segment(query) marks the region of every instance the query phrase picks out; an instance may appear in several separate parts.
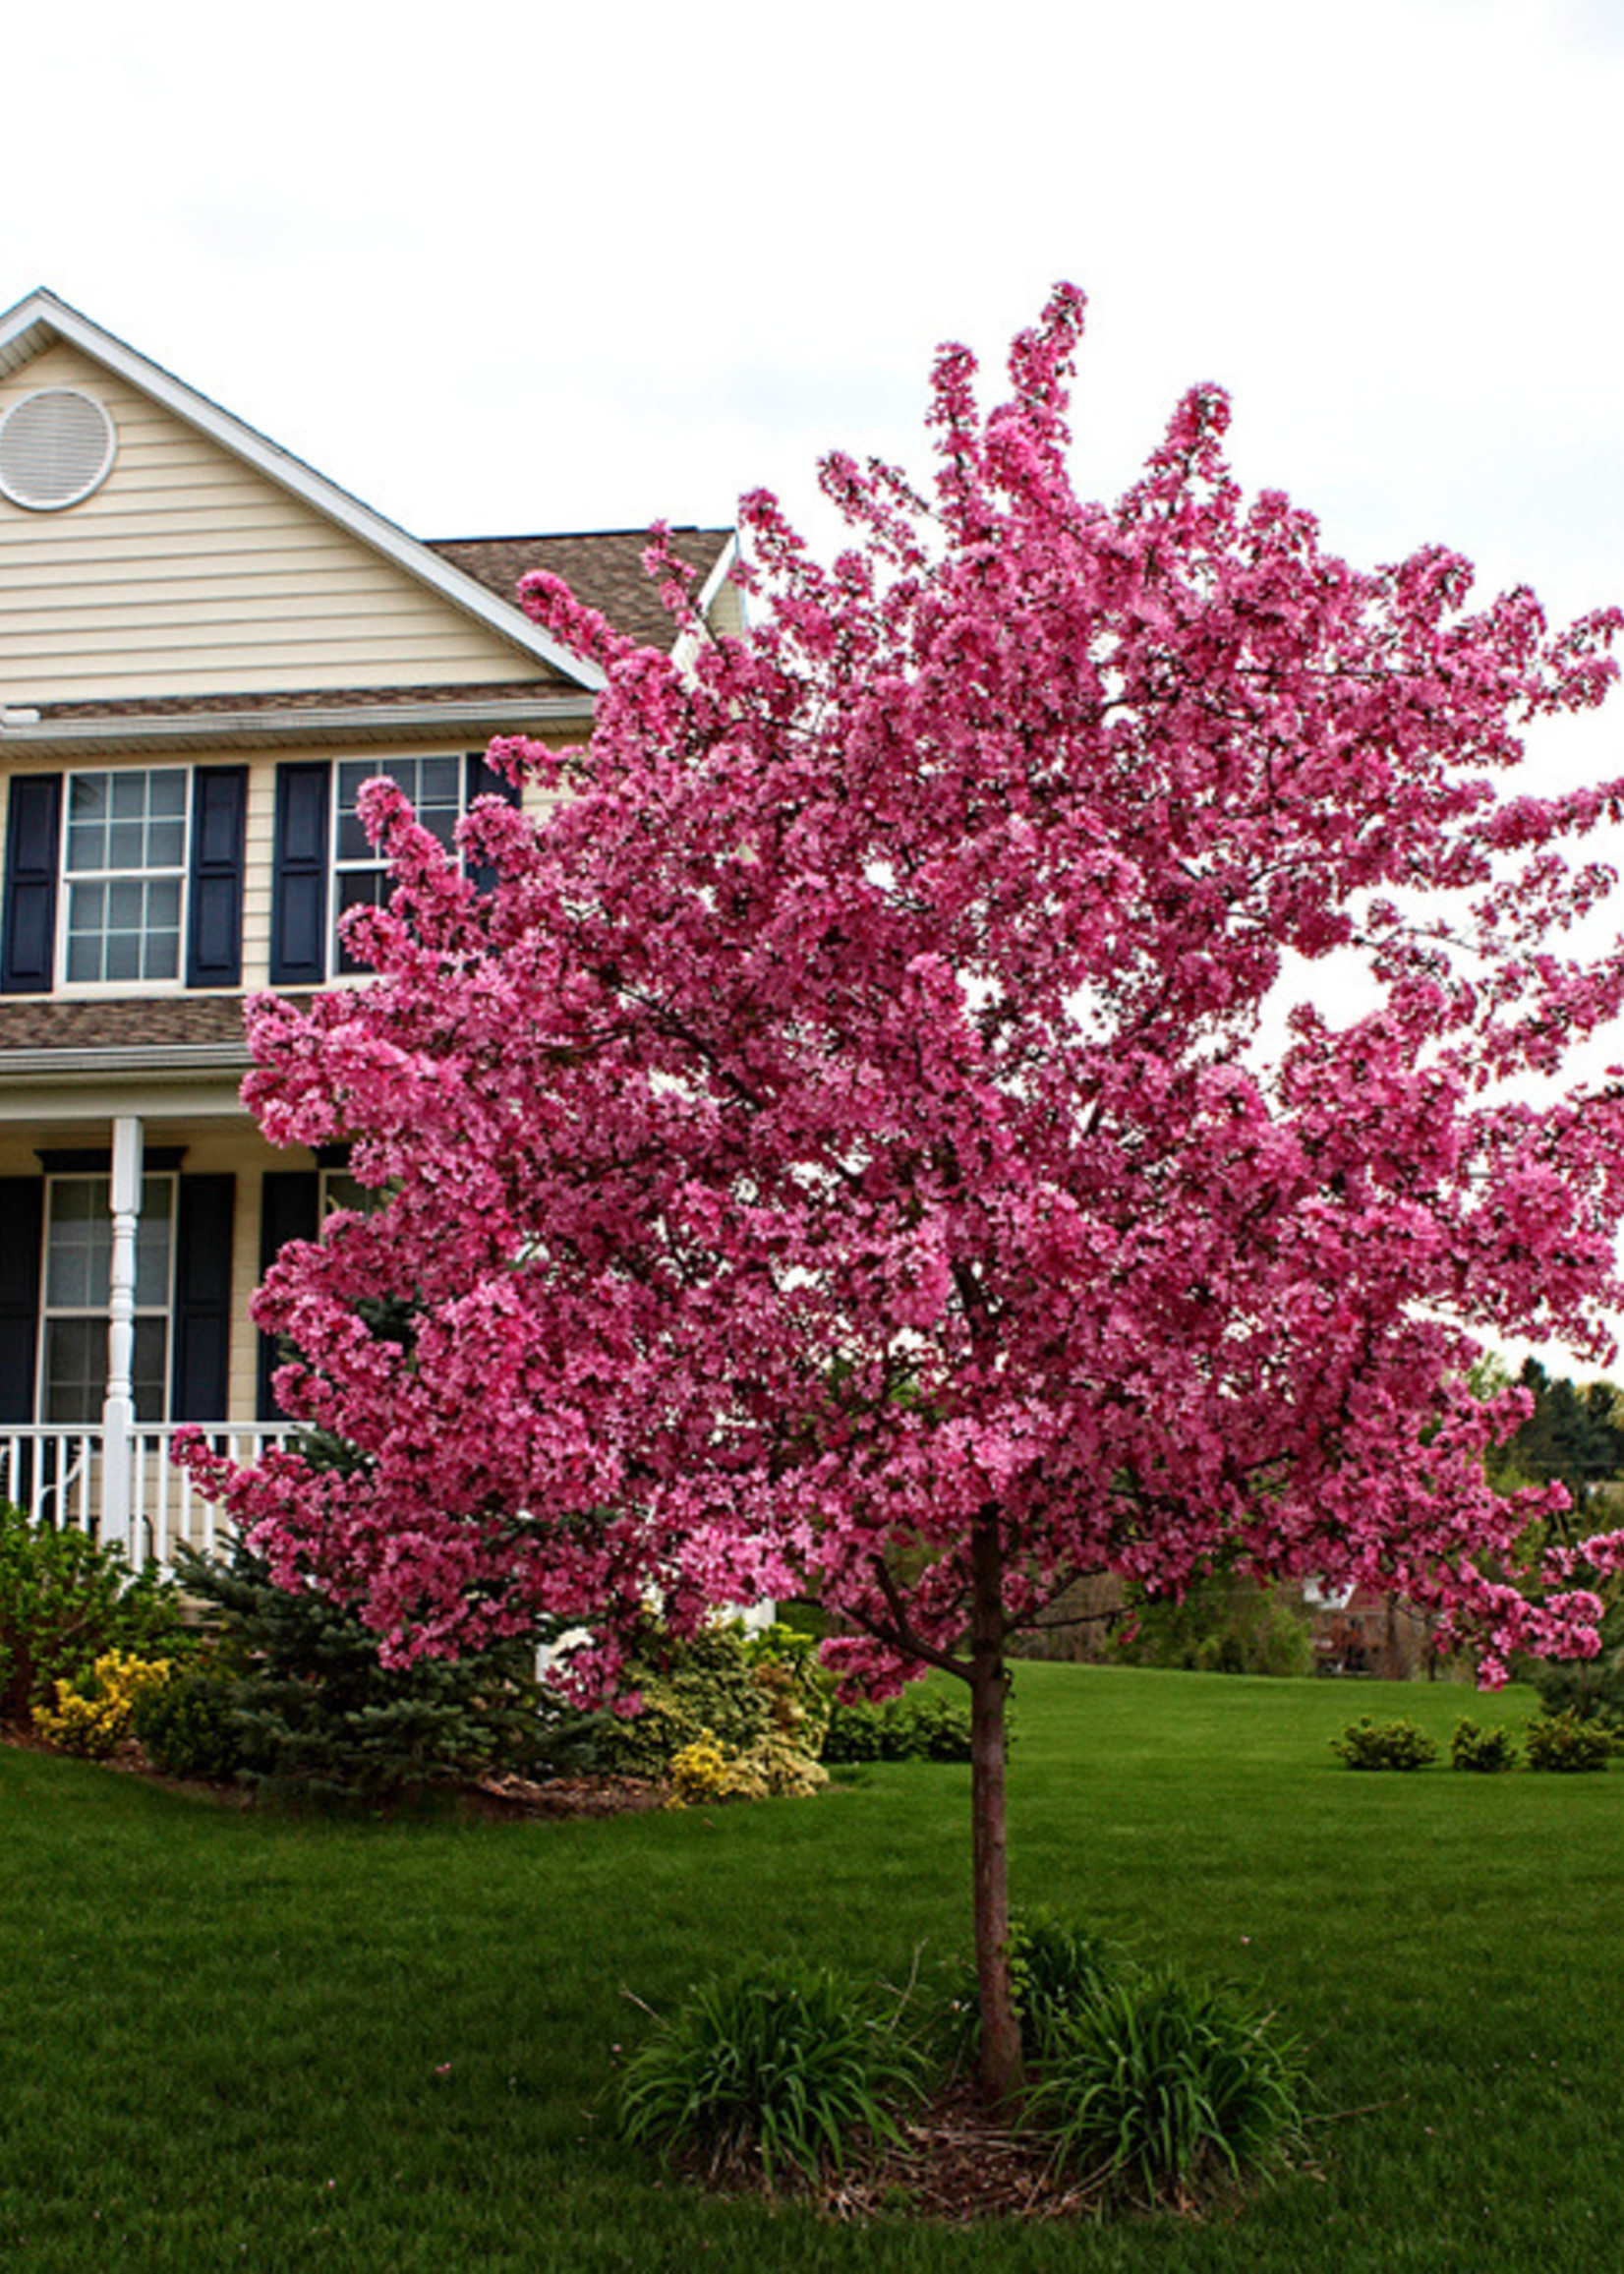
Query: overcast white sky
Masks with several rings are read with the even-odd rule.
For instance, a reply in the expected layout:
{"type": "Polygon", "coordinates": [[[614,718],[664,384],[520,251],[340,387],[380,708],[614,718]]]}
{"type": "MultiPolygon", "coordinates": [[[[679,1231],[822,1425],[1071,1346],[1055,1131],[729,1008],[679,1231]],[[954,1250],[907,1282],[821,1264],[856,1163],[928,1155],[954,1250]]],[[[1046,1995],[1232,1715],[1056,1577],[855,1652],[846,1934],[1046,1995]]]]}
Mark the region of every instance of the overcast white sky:
{"type": "MultiPolygon", "coordinates": [[[[1092,298],[1076,411],[1079,487],[1104,496],[1128,483],[1186,384],[1216,379],[1235,395],[1234,454],[1244,480],[1285,487],[1362,565],[1439,539],[1476,558],[1487,585],[1530,581],[1556,613],[1624,599],[1624,0],[819,0],[819,5],[487,0],[288,0],[255,11],[187,0],[12,10],[4,49],[9,196],[0,229],[0,306],[42,283],[421,537],[730,519],[738,492],[765,482],[820,536],[813,468],[830,445],[919,461],[925,373],[939,339],[966,338],[991,367],[1060,275],[1092,298]]],[[[1624,701],[1538,754],[1550,781],[1624,771],[1624,701]]]]}
{"type": "Polygon", "coordinates": [[[461,8],[337,0],[239,11],[183,0],[15,11],[5,44],[8,206],[0,230],[0,305],[43,283],[423,537],[729,518],[738,491],[765,481],[808,519],[815,457],[831,444],[917,458],[925,373],[936,341],[964,337],[991,363],[1062,274],[1085,286],[1093,306],[1077,413],[1082,486],[1110,493],[1129,480],[1185,384],[1215,378],[1234,391],[1242,474],[1288,488],[1362,561],[1439,537],[1566,610],[1624,595],[1624,460],[1618,226],[1624,202],[1624,0],[1369,0],[1339,10],[1289,0],[820,0],[818,7],[466,0],[461,8]]]}

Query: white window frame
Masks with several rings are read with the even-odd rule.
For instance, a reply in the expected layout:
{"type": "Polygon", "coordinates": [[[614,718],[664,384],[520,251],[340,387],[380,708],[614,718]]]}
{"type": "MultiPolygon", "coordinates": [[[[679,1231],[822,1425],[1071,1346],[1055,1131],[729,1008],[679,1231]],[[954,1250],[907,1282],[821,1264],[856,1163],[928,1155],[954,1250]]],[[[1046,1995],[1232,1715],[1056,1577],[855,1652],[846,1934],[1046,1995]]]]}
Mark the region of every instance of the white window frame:
{"type": "MultiPolygon", "coordinates": [[[[174,1352],[179,1179],[175,1171],[147,1170],[142,1178],[142,1208],[138,1223],[138,1278],[135,1320],[138,1331],[142,1322],[160,1318],[164,1325],[161,1413],[137,1413],[140,1424],[154,1428],[169,1420],[174,1352]],[[153,1302],[140,1284],[139,1261],[140,1227],[157,1217],[149,1203],[154,1186],[167,1187],[168,1205],[162,1302],[153,1302]]],[[[72,1304],[52,1301],[52,1235],[56,1196],[63,1187],[78,1184],[99,1187],[102,1213],[83,1220],[105,1225],[109,1276],[112,1245],[111,1180],[109,1171],[75,1169],[49,1172],[45,1180],[36,1371],[36,1413],[42,1426],[81,1427],[101,1421],[100,1404],[90,1416],[66,1421],[51,1415],[51,1326],[56,1321],[88,1320],[99,1333],[102,1356],[102,1394],[105,1398],[105,1350],[110,1309],[110,1285],[98,1302],[72,1304]]]]}
{"type": "MultiPolygon", "coordinates": [[[[61,839],[55,969],[59,975],[59,991],[104,995],[182,990],[185,986],[193,795],[192,768],[180,765],[130,768],[106,766],[70,769],[65,778],[61,839]],[[71,972],[72,925],[76,889],[100,887],[105,892],[123,883],[143,886],[171,881],[176,885],[175,970],[148,977],[144,971],[122,976],[74,977],[71,972]],[[77,869],[73,865],[74,789],[76,783],[97,780],[110,784],[139,780],[148,783],[157,776],[175,776],[181,779],[180,854],[176,863],[77,869]]],[[[99,931],[101,967],[105,966],[109,931],[104,921],[99,931]]],[[[135,935],[142,940],[142,962],[145,966],[150,933],[145,923],[135,935]]],[[[145,810],[142,819],[144,834],[150,831],[152,816],[145,810]]],[[[113,825],[110,808],[104,826],[113,825]]]]}

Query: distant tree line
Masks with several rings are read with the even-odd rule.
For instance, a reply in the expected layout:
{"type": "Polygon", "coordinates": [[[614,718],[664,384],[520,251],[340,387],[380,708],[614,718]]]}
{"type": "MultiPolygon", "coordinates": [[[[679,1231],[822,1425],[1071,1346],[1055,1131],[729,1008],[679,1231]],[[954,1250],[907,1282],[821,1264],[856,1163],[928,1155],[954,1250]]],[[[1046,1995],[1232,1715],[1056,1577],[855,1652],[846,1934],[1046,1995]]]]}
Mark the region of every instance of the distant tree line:
{"type": "MultiPolygon", "coordinates": [[[[1624,1477],[1624,1390],[1606,1379],[1577,1384],[1563,1377],[1550,1377],[1537,1358],[1527,1358],[1514,1380],[1535,1398],[1534,1412],[1508,1442],[1490,1449],[1486,1459],[1487,1477],[1497,1489],[1508,1491],[1523,1484],[1558,1481],[1567,1487],[1574,1508],[1554,1528],[1582,1536],[1598,1500],[1597,1487],[1624,1477]]],[[[1485,1395],[1508,1386],[1513,1378],[1501,1361],[1492,1360],[1480,1374],[1479,1387],[1485,1395]]]]}

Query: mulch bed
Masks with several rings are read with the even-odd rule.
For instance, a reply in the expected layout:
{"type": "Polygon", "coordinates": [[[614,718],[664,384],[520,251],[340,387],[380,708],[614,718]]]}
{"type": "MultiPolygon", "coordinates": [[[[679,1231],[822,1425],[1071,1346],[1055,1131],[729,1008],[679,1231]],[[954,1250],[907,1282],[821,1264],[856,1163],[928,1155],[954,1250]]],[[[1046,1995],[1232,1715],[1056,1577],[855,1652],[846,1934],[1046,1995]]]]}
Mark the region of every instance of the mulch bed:
{"type": "MultiPolygon", "coordinates": [[[[625,1776],[582,1777],[538,1781],[510,1775],[488,1778],[448,1795],[455,1807],[492,1822],[597,1818],[661,1809],[667,1802],[665,1785],[625,1776]]],[[[128,1739],[98,1765],[217,1805],[236,1807],[253,1805],[253,1788],[236,1783],[174,1778],[156,1772],[139,1744],[128,1739]]],[[[51,1753],[66,1753],[29,1727],[0,1724],[0,1742],[15,1749],[51,1753]]]]}
{"type": "Polygon", "coordinates": [[[1051,2145],[1030,2131],[1017,2129],[979,2103],[969,2088],[960,2084],[900,2127],[900,2138],[882,2147],[861,2165],[832,2176],[821,2191],[820,2208],[832,2218],[860,2223],[897,2216],[958,2225],[1005,2218],[1047,2221],[1097,2216],[1103,2199],[1099,2184],[1082,2185],[1054,2168],[1051,2145]]]}
{"type": "Polygon", "coordinates": [[[513,1775],[485,1778],[462,1794],[463,1803],[478,1813],[495,1818],[524,1819],[597,1818],[656,1810],[666,1806],[667,1789],[663,1784],[625,1776],[577,1777],[535,1781],[513,1775]]]}

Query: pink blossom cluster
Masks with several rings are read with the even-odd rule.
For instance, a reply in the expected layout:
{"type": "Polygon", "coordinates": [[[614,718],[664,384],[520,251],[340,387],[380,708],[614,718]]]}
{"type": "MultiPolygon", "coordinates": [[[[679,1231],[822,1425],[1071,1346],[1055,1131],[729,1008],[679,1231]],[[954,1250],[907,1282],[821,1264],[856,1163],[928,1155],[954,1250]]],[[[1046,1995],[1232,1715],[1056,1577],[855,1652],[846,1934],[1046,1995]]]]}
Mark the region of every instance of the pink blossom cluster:
{"type": "MultiPolygon", "coordinates": [[[[1624,1091],[1615,1078],[1540,1106],[1504,1102],[1507,1078],[1549,1073],[1624,1005],[1624,951],[1580,959],[1565,933],[1612,882],[1567,848],[1624,812],[1624,782],[1558,798],[1504,793],[1532,719],[1593,707],[1612,685],[1613,611],[1553,632],[1524,590],[1474,607],[1468,564],[1438,549],[1363,573],[1324,550],[1315,521],[1275,492],[1244,498],[1224,457],[1225,397],[1193,390],[1137,484],[1113,507],[1078,500],[1067,475],[1067,401],[1082,301],[1064,287],[1012,353],[1010,396],[984,415],[967,352],[944,349],[934,373],[935,487],[837,456],[824,471],[852,544],[820,566],[765,494],[743,503],[756,627],[678,662],[616,635],[552,578],[525,579],[530,614],[609,674],[585,750],[503,742],[500,763],[569,790],[539,820],[482,800],[448,857],[385,781],[364,802],[396,880],[391,904],[348,920],[370,986],[251,1008],[249,1101],[275,1144],[347,1142],[381,1206],[282,1254],[254,1307],[259,1324],[297,1347],[278,1395],[357,1453],[342,1473],[283,1451],[239,1470],[195,1444],[193,1470],[275,1562],[358,1602],[399,1653],[452,1651],[545,1615],[591,1622],[603,1649],[584,1678],[613,1689],[616,1640],[656,1595],[679,1627],[714,1603],[813,1590],[846,1629],[830,1654],[852,1680],[882,1688],[960,1652],[989,1541],[1004,1625],[1032,1623],[1075,1578],[1109,1569],[1175,1594],[1212,1563],[1393,1589],[1446,1616],[1495,1675],[1517,1650],[1594,1651],[1596,1602],[1573,1569],[1523,1575],[1518,1544],[1552,1502],[1487,1488],[1482,1445],[1519,1419],[1465,1386],[1484,1337],[1555,1338],[1603,1358],[1624,1190],[1624,1091]],[[1309,998],[1273,1064],[1258,1064],[1259,1021],[1289,963],[1361,955],[1377,1007],[1341,1022],[1309,998]],[[410,1317],[404,1333],[367,1323],[380,1298],[410,1317]]],[[[657,534],[651,567],[695,634],[685,580],[657,534]]]]}

